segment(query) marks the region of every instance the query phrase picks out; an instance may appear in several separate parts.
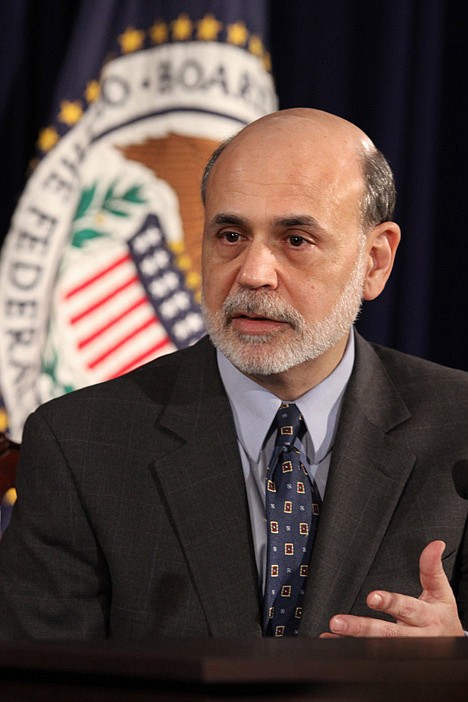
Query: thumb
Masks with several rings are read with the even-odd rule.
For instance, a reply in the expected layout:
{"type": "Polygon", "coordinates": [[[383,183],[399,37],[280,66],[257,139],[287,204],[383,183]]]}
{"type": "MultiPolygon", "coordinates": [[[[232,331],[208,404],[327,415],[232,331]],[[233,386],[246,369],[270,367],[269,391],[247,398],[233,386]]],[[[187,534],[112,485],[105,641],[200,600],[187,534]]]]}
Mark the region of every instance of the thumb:
{"type": "Polygon", "coordinates": [[[453,602],[453,592],[443,568],[441,558],[446,546],[443,541],[432,541],[424,549],[421,554],[419,562],[420,580],[423,591],[420,599],[425,600],[429,600],[434,599],[446,602],[453,602]]]}

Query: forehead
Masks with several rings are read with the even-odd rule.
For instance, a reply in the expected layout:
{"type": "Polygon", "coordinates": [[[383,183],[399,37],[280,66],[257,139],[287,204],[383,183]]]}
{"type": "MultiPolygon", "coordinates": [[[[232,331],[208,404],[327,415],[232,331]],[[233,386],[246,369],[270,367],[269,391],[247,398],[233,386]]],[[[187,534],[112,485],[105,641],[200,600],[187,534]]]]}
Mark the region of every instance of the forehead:
{"type": "Polygon", "coordinates": [[[322,134],[313,135],[308,138],[298,133],[286,132],[276,134],[271,130],[264,134],[248,133],[228,146],[218,159],[209,177],[206,198],[207,216],[212,216],[219,210],[268,216],[285,215],[296,212],[307,213],[317,219],[339,219],[360,217],[360,205],[364,187],[361,162],[357,149],[341,139],[331,139],[322,134]]]}

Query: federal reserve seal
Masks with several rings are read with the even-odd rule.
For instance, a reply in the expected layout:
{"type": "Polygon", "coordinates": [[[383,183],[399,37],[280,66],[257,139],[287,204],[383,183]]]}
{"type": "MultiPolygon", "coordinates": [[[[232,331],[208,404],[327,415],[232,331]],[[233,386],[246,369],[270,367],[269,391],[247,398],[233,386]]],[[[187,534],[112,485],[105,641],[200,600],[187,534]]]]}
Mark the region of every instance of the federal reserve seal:
{"type": "MultiPolygon", "coordinates": [[[[105,64],[94,100],[40,162],[31,177],[17,209],[2,254],[0,274],[0,375],[11,437],[20,442],[24,421],[29,413],[46,400],[79,387],[115,377],[155,357],[193,343],[205,333],[200,312],[200,240],[203,216],[198,187],[204,164],[217,144],[247,123],[277,108],[272,78],[259,57],[236,45],[212,41],[174,41],[119,56],[105,64]]],[[[54,140],[54,133],[45,131],[42,138],[54,140]]]]}

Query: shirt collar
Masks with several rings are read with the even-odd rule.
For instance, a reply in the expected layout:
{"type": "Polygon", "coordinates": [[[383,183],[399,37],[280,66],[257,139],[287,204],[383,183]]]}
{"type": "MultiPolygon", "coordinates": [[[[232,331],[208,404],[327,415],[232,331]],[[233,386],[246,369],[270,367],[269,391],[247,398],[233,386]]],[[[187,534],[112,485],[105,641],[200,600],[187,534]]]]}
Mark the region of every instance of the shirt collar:
{"type": "MultiPolygon", "coordinates": [[[[219,371],[231,405],[238,439],[251,460],[258,463],[265,438],[281,402],[279,398],[243,374],[218,350],[217,355],[219,371]]],[[[343,395],[353,368],[355,351],[354,346],[354,334],[351,332],[345,352],[340,362],[333,372],[318,385],[307,392],[295,402],[303,416],[311,439],[313,456],[311,456],[313,463],[319,463],[329,452],[332,446],[343,395]]]]}

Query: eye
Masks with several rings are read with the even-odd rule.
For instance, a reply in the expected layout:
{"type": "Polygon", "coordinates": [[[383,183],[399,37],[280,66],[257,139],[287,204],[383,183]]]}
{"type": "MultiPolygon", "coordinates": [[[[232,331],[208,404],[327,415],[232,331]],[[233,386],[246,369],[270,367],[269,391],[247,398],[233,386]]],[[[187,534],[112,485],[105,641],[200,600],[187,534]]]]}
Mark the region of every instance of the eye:
{"type": "Polygon", "coordinates": [[[224,240],[228,243],[232,244],[237,243],[240,239],[240,234],[237,232],[228,230],[219,233],[218,238],[224,240]]]}
{"type": "Polygon", "coordinates": [[[299,247],[307,241],[302,237],[298,235],[291,235],[287,238],[289,238],[289,243],[294,247],[299,247]]]}

